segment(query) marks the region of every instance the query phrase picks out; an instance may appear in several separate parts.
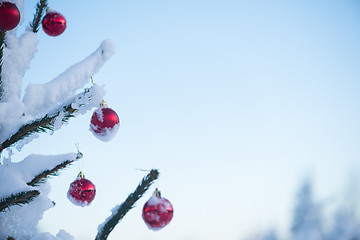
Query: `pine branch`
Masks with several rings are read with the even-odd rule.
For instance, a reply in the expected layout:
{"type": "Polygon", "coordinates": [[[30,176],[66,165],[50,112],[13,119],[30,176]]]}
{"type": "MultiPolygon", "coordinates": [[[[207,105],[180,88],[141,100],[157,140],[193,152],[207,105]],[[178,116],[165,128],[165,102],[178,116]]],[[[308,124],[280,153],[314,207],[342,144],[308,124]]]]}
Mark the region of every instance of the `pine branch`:
{"type": "Polygon", "coordinates": [[[3,94],[2,77],[1,78],[2,72],[2,68],[3,62],[2,64],[4,46],[5,36],[6,32],[2,30],[0,30],[0,101],[1,101],[3,94]]]}
{"type": "MultiPolygon", "coordinates": [[[[91,89],[86,89],[75,97],[74,97],[71,103],[65,105],[59,108],[55,113],[51,114],[46,114],[43,118],[37,119],[29,123],[24,125],[14,134],[2,143],[0,145],[0,153],[5,149],[9,147],[13,144],[20,140],[24,139],[25,137],[29,136],[34,133],[41,133],[54,130],[56,118],[60,116],[60,114],[64,114],[61,119],[62,123],[67,123],[69,119],[75,117],[74,113],[79,110],[72,108],[72,103],[75,103],[77,99],[79,99],[86,95],[91,89]]],[[[78,106],[81,107],[86,104],[83,104],[78,106]]],[[[91,99],[91,97],[88,97],[89,102],[91,99]]]]}
{"type": "Polygon", "coordinates": [[[12,194],[8,197],[0,200],[0,212],[4,211],[13,205],[17,205],[19,206],[23,204],[27,204],[31,202],[34,198],[40,194],[40,191],[36,190],[32,190],[28,191],[24,191],[16,194],[12,194]]]}
{"type": "Polygon", "coordinates": [[[83,155],[82,153],[78,152],[76,159],[72,160],[67,160],[60,164],[49,170],[46,170],[34,177],[31,181],[27,183],[27,185],[32,186],[36,186],[40,183],[43,183],[46,179],[47,178],[51,176],[57,176],[59,175],[59,171],[64,169],[70,165],[75,161],[81,159],[83,155]]]}
{"type": "Polygon", "coordinates": [[[8,235],[7,240],[15,240],[13,237],[9,236],[8,235]]]}
{"type": "Polygon", "coordinates": [[[56,118],[63,112],[65,113],[64,117],[62,118],[62,122],[66,122],[72,117],[74,117],[73,113],[78,109],[73,109],[70,104],[68,105],[63,107],[52,115],[46,115],[42,118],[38,119],[34,121],[24,125],[19,129],[17,133],[16,133],[6,140],[0,145],[0,152],[1,152],[5,149],[18,141],[23,139],[28,136],[29,136],[34,133],[37,133],[46,132],[50,130],[54,130],[54,123],[56,118]]]}
{"type": "Polygon", "coordinates": [[[110,233],[118,223],[126,214],[128,211],[132,209],[137,200],[139,200],[142,196],[149,188],[152,184],[154,180],[158,178],[159,174],[158,170],[157,170],[152,169],[148,175],[144,177],[142,181],[138,186],[134,192],[130,194],[126,200],[119,207],[116,212],[113,213],[112,216],[107,219],[99,228],[98,233],[95,239],[96,240],[103,240],[107,239],[107,238],[110,233]]]}
{"type": "Polygon", "coordinates": [[[31,27],[33,32],[36,33],[39,31],[40,27],[40,21],[42,18],[44,14],[44,10],[48,5],[47,0],[39,0],[41,1],[37,3],[36,8],[36,12],[35,12],[33,20],[29,27],[31,27]]]}

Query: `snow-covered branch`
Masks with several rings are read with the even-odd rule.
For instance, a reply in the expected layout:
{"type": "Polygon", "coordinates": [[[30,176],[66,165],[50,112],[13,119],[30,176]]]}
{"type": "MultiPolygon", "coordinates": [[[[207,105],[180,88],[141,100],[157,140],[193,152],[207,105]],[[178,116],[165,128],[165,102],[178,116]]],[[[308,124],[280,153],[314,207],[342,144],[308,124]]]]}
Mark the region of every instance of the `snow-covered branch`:
{"type": "Polygon", "coordinates": [[[33,58],[37,50],[37,46],[38,40],[36,34],[30,31],[25,31],[20,38],[17,37],[14,31],[7,31],[5,39],[6,47],[4,48],[3,55],[3,66],[2,70],[3,90],[3,101],[15,101],[15,99],[19,101],[22,87],[22,83],[23,77],[26,71],[30,67],[30,62],[33,58]]]}
{"type": "Polygon", "coordinates": [[[75,159],[72,159],[66,160],[55,166],[54,168],[45,170],[34,177],[31,181],[27,183],[27,185],[32,186],[36,186],[40,183],[42,183],[50,176],[58,176],[60,170],[62,170],[67,167],[75,161],[81,159],[83,156],[83,154],[79,152],[78,153],[75,159]]]}
{"type": "Polygon", "coordinates": [[[69,154],[58,155],[52,156],[32,155],[26,158],[22,162],[16,163],[12,163],[5,165],[0,165],[0,172],[2,175],[0,178],[0,190],[8,187],[12,187],[12,190],[18,190],[17,194],[9,192],[7,196],[5,191],[0,191],[5,194],[0,197],[0,212],[8,208],[13,205],[27,204],[41,193],[37,189],[33,189],[32,187],[44,182],[43,180],[52,175],[56,175],[59,171],[75,161],[83,157],[81,153],[74,154],[73,152],[69,154]],[[21,173],[22,178],[20,180],[17,174],[21,173]]]}
{"type": "Polygon", "coordinates": [[[111,40],[105,40],[95,52],[80,62],[70,67],[56,78],[49,82],[44,84],[29,84],[26,89],[23,101],[25,109],[25,114],[38,115],[42,115],[75,94],[75,92],[89,82],[90,77],[94,75],[98,71],[105,61],[109,59],[114,54],[114,46],[111,40]]]}
{"type": "MultiPolygon", "coordinates": [[[[41,155],[33,154],[27,157],[22,162],[4,164],[0,166],[0,201],[7,204],[2,206],[6,208],[10,207],[10,211],[2,211],[0,217],[0,239],[6,239],[7,236],[12,236],[16,239],[28,239],[36,233],[36,226],[46,210],[54,206],[53,202],[47,197],[50,187],[48,181],[40,181],[60,170],[64,167],[82,157],[81,153],[70,153],[58,155],[41,155]],[[22,199],[20,195],[15,195],[20,192],[37,194],[32,200],[29,204],[21,205],[21,208],[17,207],[21,202],[16,201],[11,204],[11,200],[18,199],[22,199]],[[19,226],[21,226],[21,232],[13,231],[19,226]],[[30,186],[36,184],[42,182],[37,186],[30,186]]],[[[23,195],[23,200],[27,200],[30,196],[23,195]]]]}
{"type": "Polygon", "coordinates": [[[98,227],[98,233],[95,240],[102,240],[107,239],[108,236],[121,219],[125,216],[128,211],[132,209],[137,200],[139,200],[142,196],[149,188],[152,184],[154,180],[158,178],[159,174],[158,170],[152,169],[148,175],[144,177],[134,192],[130,194],[126,200],[120,206],[116,206],[112,211],[112,215],[106,219],[106,221],[98,227]]]}
{"type": "Polygon", "coordinates": [[[47,0],[39,0],[41,1],[37,3],[36,8],[36,12],[35,12],[33,20],[31,24],[30,25],[31,28],[34,33],[38,32],[38,31],[40,28],[40,21],[42,18],[44,14],[44,9],[46,9],[47,5],[48,5],[47,0]]]}
{"type": "MultiPolygon", "coordinates": [[[[0,153],[5,149],[25,138],[31,136],[31,134],[50,131],[54,131],[58,129],[65,123],[67,123],[70,118],[74,117],[78,113],[84,114],[88,110],[94,107],[99,105],[105,93],[104,88],[95,85],[90,88],[86,89],[81,93],[67,101],[64,105],[55,110],[41,118],[31,121],[23,125],[19,130],[4,141],[0,145],[0,153]]],[[[21,145],[18,147],[21,148],[21,145]]],[[[28,143],[29,141],[25,142],[28,143]]]]}
{"type": "MultiPolygon", "coordinates": [[[[80,62],[70,67],[56,78],[49,82],[44,84],[30,84],[27,88],[22,103],[18,98],[21,86],[22,76],[25,71],[21,72],[21,69],[26,69],[26,63],[30,61],[30,54],[19,53],[20,47],[26,43],[33,46],[36,39],[36,34],[27,30],[19,41],[14,34],[8,35],[6,41],[11,43],[4,52],[7,56],[3,69],[8,71],[3,71],[2,77],[4,77],[2,86],[4,91],[2,102],[0,102],[0,143],[0,152],[30,133],[47,131],[52,129],[51,124],[58,124],[59,122],[53,120],[61,118],[66,121],[76,109],[82,110],[73,106],[77,105],[80,107],[86,103],[78,104],[71,103],[64,108],[64,102],[68,102],[68,99],[75,95],[76,91],[84,86],[89,80],[92,75],[98,71],[105,61],[113,55],[114,51],[114,46],[111,40],[105,40],[95,52],[80,62]],[[19,55],[22,59],[18,59],[19,55]]],[[[96,100],[96,104],[90,107],[98,106],[104,95],[103,89],[100,94],[101,99],[92,97],[96,100]]],[[[35,51],[34,47],[29,47],[31,53],[35,51]]],[[[89,94],[85,89],[84,94],[89,94]]],[[[59,127],[55,126],[55,130],[59,127]]]]}
{"type": "Polygon", "coordinates": [[[24,191],[14,194],[12,194],[6,198],[0,199],[0,212],[10,208],[10,206],[14,205],[18,205],[27,204],[32,201],[35,197],[39,195],[41,193],[37,190],[31,190],[29,191],[24,191]]]}

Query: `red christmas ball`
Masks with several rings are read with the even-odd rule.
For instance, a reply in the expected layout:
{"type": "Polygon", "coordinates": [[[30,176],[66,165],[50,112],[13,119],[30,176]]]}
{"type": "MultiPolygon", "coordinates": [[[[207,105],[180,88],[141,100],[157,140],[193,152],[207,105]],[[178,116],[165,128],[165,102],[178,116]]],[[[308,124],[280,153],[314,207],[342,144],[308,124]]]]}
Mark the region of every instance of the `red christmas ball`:
{"type": "Polygon", "coordinates": [[[8,2],[4,2],[0,3],[0,29],[5,30],[5,31],[14,29],[18,24],[20,20],[20,12],[16,5],[12,3],[8,2]]]}
{"type": "Polygon", "coordinates": [[[86,179],[84,175],[80,172],[76,180],[75,180],[71,183],[67,194],[68,198],[73,204],[84,207],[90,205],[90,203],[94,200],[96,192],[95,186],[90,180],[86,179]]]}
{"type": "Polygon", "coordinates": [[[103,141],[110,141],[116,134],[118,130],[119,126],[119,118],[116,112],[110,108],[101,106],[103,107],[101,107],[95,110],[92,116],[90,124],[90,129],[93,134],[98,138],[103,141]]]}
{"type": "Polygon", "coordinates": [[[66,21],[65,17],[61,14],[57,12],[53,11],[48,11],[44,17],[42,21],[42,27],[44,31],[44,32],[50,36],[58,36],[64,32],[66,28],[66,21]]]}
{"type": "Polygon", "coordinates": [[[160,191],[156,190],[152,196],[145,204],[143,208],[142,215],[142,217],[149,229],[154,230],[159,230],[169,224],[173,217],[173,208],[170,202],[166,199],[161,197],[160,191]]]}

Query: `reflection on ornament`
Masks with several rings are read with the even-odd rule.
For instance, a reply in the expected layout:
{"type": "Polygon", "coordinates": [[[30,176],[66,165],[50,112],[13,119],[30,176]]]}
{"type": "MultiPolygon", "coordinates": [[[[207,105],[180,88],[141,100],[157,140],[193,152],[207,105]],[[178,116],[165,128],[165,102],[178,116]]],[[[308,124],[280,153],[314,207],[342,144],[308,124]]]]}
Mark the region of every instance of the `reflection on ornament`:
{"type": "Polygon", "coordinates": [[[66,21],[65,17],[61,14],[57,12],[53,11],[48,11],[44,17],[42,21],[42,27],[44,31],[44,32],[50,36],[58,36],[64,32],[66,28],[66,21]]]}
{"type": "Polygon", "coordinates": [[[90,205],[93,200],[94,200],[96,192],[95,185],[89,180],[85,178],[84,173],[80,172],[77,178],[70,185],[67,195],[68,199],[74,204],[82,207],[90,205]]]}
{"type": "Polygon", "coordinates": [[[161,196],[160,192],[156,189],[154,193],[151,197],[145,204],[143,208],[142,215],[142,217],[149,229],[154,230],[154,231],[162,229],[164,227],[169,224],[173,217],[173,208],[170,202],[166,199],[161,197],[161,196]]]}

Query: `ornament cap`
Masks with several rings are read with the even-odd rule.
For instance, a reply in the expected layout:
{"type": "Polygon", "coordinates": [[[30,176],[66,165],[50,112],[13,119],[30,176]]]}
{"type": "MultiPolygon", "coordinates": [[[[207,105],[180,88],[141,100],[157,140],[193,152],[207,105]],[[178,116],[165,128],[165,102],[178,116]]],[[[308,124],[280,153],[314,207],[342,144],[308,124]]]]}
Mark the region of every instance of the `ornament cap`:
{"type": "Polygon", "coordinates": [[[154,192],[154,194],[155,196],[160,198],[161,197],[161,193],[158,189],[157,187],[154,192]]]}
{"type": "Polygon", "coordinates": [[[102,100],[100,104],[100,107],[108,108],[108,105],[106,101],[102,100]]]}
{"type": "Polygon", "coordinates": [[[80,171],[77,177],[80,178],[85,178],[85,175],[80,171]]]}

